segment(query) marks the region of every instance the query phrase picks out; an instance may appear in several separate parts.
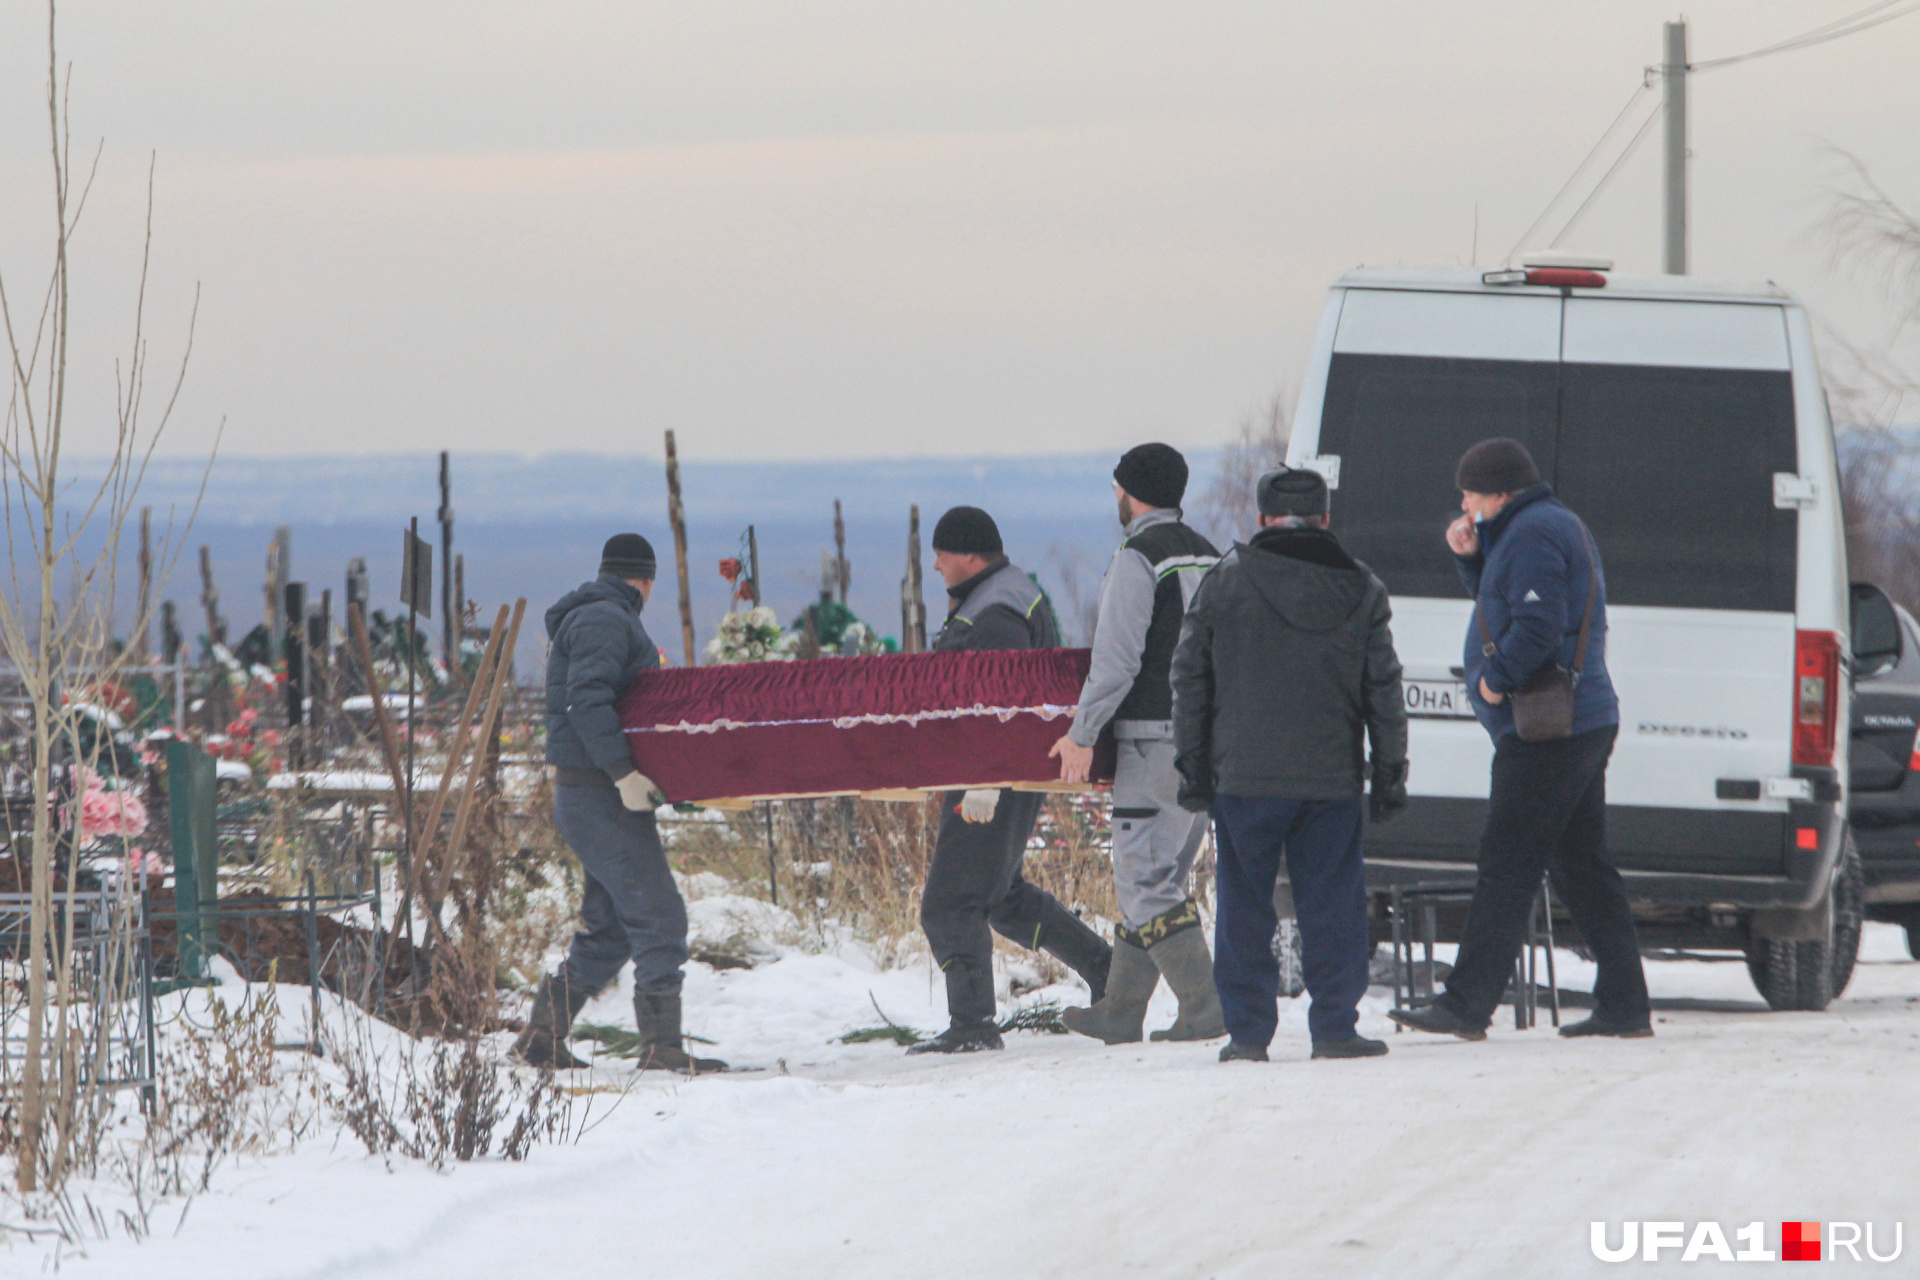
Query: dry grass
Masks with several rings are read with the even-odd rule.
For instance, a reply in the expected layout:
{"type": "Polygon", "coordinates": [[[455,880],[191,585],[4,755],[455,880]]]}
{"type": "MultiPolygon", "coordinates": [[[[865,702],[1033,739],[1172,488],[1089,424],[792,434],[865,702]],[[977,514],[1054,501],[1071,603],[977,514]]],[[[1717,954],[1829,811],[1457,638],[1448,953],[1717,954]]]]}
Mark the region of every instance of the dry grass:
{"type": "MultiPolygon", "coordinates": [[[[847,935],[867,945],[882,964],[906,964],[926,951],[918,920],[919,903],[938,825],[938,801],[882,802],[839,798],[774,802],[712,822],[672,823],[669,853],[674,869],[688,875],[710,873],[726,881],[732,893],[776,902],[793,913],[818,946],[847,935]]],[[[1026,879],[1050,892],[1100,929],[1117,915],[1107,843],[1105,798],[1049,795],[1025,863],[1026,879]]]]}

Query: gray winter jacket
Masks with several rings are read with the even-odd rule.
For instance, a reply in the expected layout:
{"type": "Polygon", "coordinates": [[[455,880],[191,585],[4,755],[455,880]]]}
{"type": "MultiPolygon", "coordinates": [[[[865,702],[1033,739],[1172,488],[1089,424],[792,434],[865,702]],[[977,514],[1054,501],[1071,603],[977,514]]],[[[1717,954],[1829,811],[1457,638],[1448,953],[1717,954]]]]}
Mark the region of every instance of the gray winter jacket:
{"type": "Polygon", "coordinates": [[[1172,669],[1178,769],[1195,793],[1314,800],[1346,799],[1363,794],[1367,735],[1376,761],[1395,764],[1407,758],[1407,725],[1400,664],[1393,646],[1387,590],[1366,566],[1350,558],[1331,534],[1321,530],[1273,528],[1234,548],[1204,580],[1189,612],[1172,669]]]}
{"type": "Polygon", "coordinates": [[[1206,573],[1220,559],[1217,551],[1203,536],[1182,523],[1178,509],[1156,508],[1141,513],[1128,526],[1103,580],[1089,670],[1068,737],[1078,745],[1091,747],[1110,721],[1118,739],[1171,737],[1170,665],[1186,611],[1206,573]]]}
{"type": "Polygon", "coordinates": [[[550,644],[546,676],[546,762],[567,769],[599,769],[615,782],[634,770],[628,746],[614,706],[639,672],[659,667],[659,652],[640,622],[641,592],[613,574],[603,574],[564,596],[544,615],[550,644]]]}
{"type": "Polygon", "coordinates": [[[950,603],[947,620],[929,646],[933,651],[1010,650],[1058,647],[1059,641],[1057,624],[1049,601],[1030,576],[1000,555],[979,574],[949,589],[950,603]]]}

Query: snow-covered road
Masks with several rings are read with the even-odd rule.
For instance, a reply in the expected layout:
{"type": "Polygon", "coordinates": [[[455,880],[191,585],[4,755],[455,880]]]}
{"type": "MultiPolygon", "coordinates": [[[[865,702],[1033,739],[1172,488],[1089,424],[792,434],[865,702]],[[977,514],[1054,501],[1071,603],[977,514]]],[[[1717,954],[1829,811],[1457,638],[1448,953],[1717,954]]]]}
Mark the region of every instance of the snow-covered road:
{"type": "MultiPolygon", "coordinates": [[[[1630,1220],[1802,1221],[1907,1222],[1907,1257],[1884,1273],[1915,1267],[1920,1216],[1920,972],[1895,929],[1869,925],[1865,958],[1846,997],[1825,1014],[1770,1014],[1756,1001],[1741,965],[1670,962],[1649,966],[1660,1009],[1654,1041],[1573,1042],[1499,1025],[1484,1044],[1389,1035],[1382,992],[1369,997],[1361,1028],[1392,1039],[1385,1060],[1308,1062],[1303,1001],[1285,1010],[1272,1064],[1218,1064],[1215,1045],[1105,1047],[1075,1038],[1019,1033],[1002,1053],[931,1062],[885,1044],[838,1046],[832,1036],[874,1022],[873,1001],[902,1023],[938,1025],[937,1002],[924,971],[877,972],[853,959],[795,956],[753,970],[694,973],[687,1001],[719,1052],[756,1071],[684,1082],[649,1075],[576,1146],[538,1148],[523,1165],[483,1160],[445,1174],[368,1160],[349,1139],[227,1168],[174,1234],[168,1209],[153,1240],[95,1243],[73,1274],[163,1278],[426,1277],[1074,1277],[1575,1276],[1615,1270],[1590,1256],[1588,1222],[1630,1220]]],[[[37,1274],[39,1255],[22,1249],[0,1266],[37,1274]]],[[[617,1019],[622,997],[611,993],[586,1016],[617,1019]]],[[[1567,956],[1566,986],[1586,979],[1567,956]]]]}

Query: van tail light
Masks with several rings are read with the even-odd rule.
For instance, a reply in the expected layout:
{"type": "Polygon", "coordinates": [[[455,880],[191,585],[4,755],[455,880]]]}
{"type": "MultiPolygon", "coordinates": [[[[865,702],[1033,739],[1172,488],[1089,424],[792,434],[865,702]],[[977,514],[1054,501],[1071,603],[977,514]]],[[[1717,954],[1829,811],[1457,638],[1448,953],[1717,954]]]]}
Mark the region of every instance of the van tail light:
{"type": "Polygon", "coordinates": [[[1917,732],[1908,768],[1915,771],[1920,771],[1920,732],[1917,732]]]}
{"type": "Polygon", "coordinates": [[[1795,703],[1792,756],[1794,765],[1830,767],[1834,764],[1839,665],[1839,641],[1836,633],[1821,631],[1797,631],[1796,636],[1795,663],[1795,703]]]}
{"type": "Polygon", "coordinates": [[[1557,267],[1539,267],[1535,268],[1495,270],[1483,273],[1482,282],[1487,285],[1520,284],[1569,288],[1605,288],[1608,276],[1598,270],[1557,267]]]}
{"type": "Polygon", "coordinates": [[[1608,278],[1599,271],[1561,268],[1539,268],[1527,270],[1526,283],[1533,285],[1591,288],[1605,288],[1608,278]]]}

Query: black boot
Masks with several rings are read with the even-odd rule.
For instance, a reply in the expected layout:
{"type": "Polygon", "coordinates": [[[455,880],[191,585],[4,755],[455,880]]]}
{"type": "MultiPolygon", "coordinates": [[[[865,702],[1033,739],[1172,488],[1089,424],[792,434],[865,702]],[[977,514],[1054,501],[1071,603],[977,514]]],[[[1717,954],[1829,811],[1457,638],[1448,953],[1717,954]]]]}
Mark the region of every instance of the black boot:
{"type": "Polygon", "coordinates": [[[1088,984],[1094,1004],[1105,998],[1107,981],[1112,961],[1112,948],[1092,929],[1056,900],[1048,899],[1042,910],[1041,921],[1033,946],[1052,955],[1073,970],[1088,984]]]}
{"type": "Polygon", "coordinates": [[[561,1070],[583,1068],[590,1065],[574,1057],[566,1047],[573,1022],[590,997],[592,992],[572,989],[563,971],[544,978],[537,989],[524,1029],[513,1045],[515,1055],[531,1066],[561,1070]]]}
{"type": "Polygon", "coordinates": [[[641,1060],[641,1069],[664,1069],[693,1075],[728,1071],[725,1061],[692,1057],[684,1051],[682,1028],[682,1000],[679,992],[643,992],[635,992],[634,1001],[637,1025],[645,1055],[641,1060]]]}
{"type": "Polygon", "coordinates": [[[943,966],[949,1008],[950,1028],[938,1036],[910,1047],[905,1051],[910,1055],[932,1053],[952,1053],[1003,1049],[1003,1042],[995,1023],[996,1003],[991,968],[977,964],[964,957],[954,957],[943,966]]]}
{"type": "Polygon", "coordinates": [[[953,1025],[936,1037],[911,1046],[905,1051],[909,1055],[937,1053],[947,1054],[1004,1049],[1004,1043],[998,1029],[992,1021],[953,1025]]]}
{"type": "Polygon", "coordinates": [[[1480,1041],[1486,1038],[1485,1026],[1473,1026],[1443,1003],[1437,1001],[1423,1009],[1391,1009],[1388,1015],[1394,1022],[1411,1029],[1436,1034],[1450,1034],[1469,1041],[1480,1041]]]}
{"type": "Polygon", "coordinates": [[[1313,1040],[1311,1055],[1313,1059],[1332,1059],[1361,1058],[1386,1055],[1389,1046],[1383,1041],[1355,1035],[1343,1039],[1335,1040],[1313,1040]]]}
{"type": "Polygon", "coordinates": [[[1253,1061],[1264,1062],[1269,1061],[1268,1047],[1230,1039],[1229,1044],[1222,1048],[1219,1054],[1219,1062],[1243,1061],[1253,1061]]]}
{"type": "Polygon", "coordinates": [[[1654,1035],[1650,1017],[1633,1020],[1618,1020],[1605,1018],[1597,1013],[1583,1020],[1562,1026],[1558,1033],[1561,1037],[1576,1038],[1596,1036],[1622,1038],[1648,1038],[1654,1035]]]}

